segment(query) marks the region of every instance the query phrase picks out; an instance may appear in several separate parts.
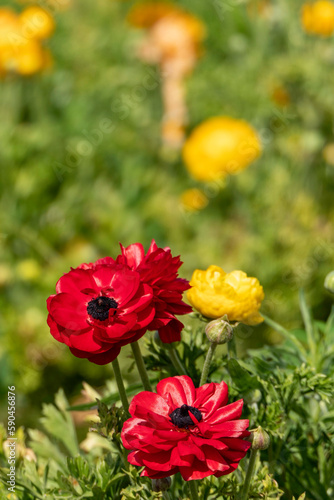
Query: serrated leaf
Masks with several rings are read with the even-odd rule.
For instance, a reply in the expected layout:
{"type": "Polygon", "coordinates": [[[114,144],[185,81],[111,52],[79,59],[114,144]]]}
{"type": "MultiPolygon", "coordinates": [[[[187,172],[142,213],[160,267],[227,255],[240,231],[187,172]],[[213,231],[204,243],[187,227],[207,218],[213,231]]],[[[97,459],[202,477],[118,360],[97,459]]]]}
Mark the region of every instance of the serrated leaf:
{"type": "Polygon", "coordinates": [[[68,402],[62,389],[60,389],[56,395],[55,400],[57,407],[51,404],[43,404],[43,413],[44,417],[41,418],[41,422],[48,433],[53,437],[63,443],[63,444],[72,456],[80,453],[77,440],[75,428],[71,416],[66,410],[68,406],[68,402]]]}
{"type": "Polygon", "coordinates": [[[66,460],[64,455],[54,443],[52,443],[48,436],[47,436],[42,432],[38,430],[34,429],[28,429],[28,434],[31,439],[30,445],[33,450],[37,456],[48,459],[51,457],[63,468],[66,460]]]}

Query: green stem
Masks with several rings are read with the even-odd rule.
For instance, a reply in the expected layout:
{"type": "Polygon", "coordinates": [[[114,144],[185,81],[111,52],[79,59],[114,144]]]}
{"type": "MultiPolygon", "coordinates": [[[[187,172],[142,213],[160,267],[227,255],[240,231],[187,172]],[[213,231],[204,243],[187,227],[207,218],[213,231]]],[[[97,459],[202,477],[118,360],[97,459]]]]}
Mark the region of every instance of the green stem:
{"type": "Polygon", "coordinates": [[[255,467],[258,451],[253,449],[252,448],[248,466],[247,472],[245,480],[241,493],[240,500],[247,500],[251,482],[255,467]]]}
{"type": "Polygon", "coordinates": [[[152,391],[152,387],[146,370],[145,364],[143,359],[138,341],[131,343],[131,346],[135,359],[140,376],[141,379],[145,390],[148,391],[152,391]]]}
{"type": "Polygon", "coordinates": [[[191,497],[192,500],[199,500],[197,485],[197,481],[191,480],[189,482],[189,486],[191,497]]]}
{"type": "Polygon", "coordinates": [[[170,496],[168,492],[169,491],[165,491],[162,493],[163,499],[168,500],[170,500],[170,496]]]}
{"type": "Polygon", "coordinates": [[[227,343],[227,354],[228,360],[232,359],[233,358],[237,358],[237,354],[235,337],[233,336],[231,340],[228,342],[227,343]]]}
{"type": "Polygon", "coordinates": [[[169,352],[170,354],[170,358],[174,367],[179,375],[185,375],[188,373],[187,372],[180,359],[177,351],[175,348],[171,348],[169,352]]]}
{"type": "Polygon", "coordinates": [[[206,383],[208,376],[211,364],[215,350],[218,344],[216,343],[210,343],[210,346],[207,353],[206,358],[204,363],[201,377],[199,386],[200,385],[201,386],[206,383]]]}
{"type": "Polygon", "coordinates": [[[124,410],[128,415],[129,411],[129,405],[124,385],[117,357],[112,363],[114,373],[119,393],[122,404],[124,410]]]}

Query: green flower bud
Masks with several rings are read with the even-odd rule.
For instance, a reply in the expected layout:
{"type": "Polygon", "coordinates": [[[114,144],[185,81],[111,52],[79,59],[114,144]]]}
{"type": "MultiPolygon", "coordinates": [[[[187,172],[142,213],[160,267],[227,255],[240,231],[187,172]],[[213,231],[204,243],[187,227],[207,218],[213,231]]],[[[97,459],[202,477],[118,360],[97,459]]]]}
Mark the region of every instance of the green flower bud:
{"type": "Polygon", "coordinates": [[[234,330],[233,326],[229,323],[227,315],[222,316],[224,317],[219,318],[208,323],[205,329],[205,332],[209,341],[213,343],[224,344],[230,341],[233,337],[233,330],[234,330]]]}
{"type": "Polygon", "coordinates": [[[251,430],[251,434],[250,439],[252,443],[252,449],[257,450],[264,450],[268,448],[270,444],[270,438],[267,432],[260,426],[258,428],[252,431],[251,430]]]}
{"type": "Polygon", "coordinates": [[[334,271],[331,271],[326,277],[324,282],[324,286],[329,292],[334,293],[334,271]]]}
{"type": "Polygon", "coordinates": [[[261,399],[262,398],[262,394],[260,390],[258,389],[252,389],[254,390],[249,390],[243,397],[244,400],[246,404],[258,403],[261,399]]]}
{"type": "Polygon", "coordinates": [[[171,484],[171,479],[170,477],[166,477],[164,478],[156,479],[152,479],[152,487],[153,491],[158,492],[162,491],[166,491],[170,488],[171,484]]]}

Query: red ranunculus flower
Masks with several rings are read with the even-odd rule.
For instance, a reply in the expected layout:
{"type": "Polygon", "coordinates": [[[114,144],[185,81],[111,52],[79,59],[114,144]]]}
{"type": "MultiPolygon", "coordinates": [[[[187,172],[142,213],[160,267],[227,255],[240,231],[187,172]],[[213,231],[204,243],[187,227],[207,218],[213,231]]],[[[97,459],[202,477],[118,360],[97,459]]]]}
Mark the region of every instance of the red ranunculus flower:
{"type": "Polygon", "coordinates": [[[199,479],[212,475],[219,477],[233,472],[252,444],[243,439],[251,434],[247,431],[249,420],[239,420],[242,412],[243,399],[227,405],[229,387],[224,383],[208,383],[196,389],[191,379],[187,376],[177,376],[162,380],[157,386],[157,394],[145,391],[135,396],[130,405],[131,418],[125,422],[122,432],[123,446],[132,451],[127,457],[131,464],[145,467],[141,475],[156,479],[171,476],[179,471],[185,480],[199,479]]]}
{"type": "Polygon", "coordinates": [[[126,266],[111,262],[107,265],[97,263],[94,267],[84,266],[72,270],[60,278],[56,286],[56,294],[49,297],[47,303],[49,313],[48,318],[48,323],[51,333],[55,339],[67,345],[75,356],[88,359],[97,364],[105,364],[115,359],[118,355],[122,346],[135,341],[142,337],[155,316],[155,311],[153,303],[153,290],[149,285],[141,282],[139,273],[126,266]]]}
{"type": "MultiPolygon", "coordinates": [[[[116,262],[127,266],[131,269],[139,273],[141,282],[149,285],[153,291],[153,302],[155,314],[153,319],[146,329],[151,330],[158,330],[161,340],[166,343],[169,343],[181,340],[181,332],[184,326],[174,315],[183,315],[192,312],[192,308],[182,301],[182,295],[184,291],[190,288],[188,280],[178,278],[178,270],[182,263],[179,256],[173,258],[170,248],[159,248],[153,240],[146,255],[143,247],[140,243],[133,244],[125,248],[121,245],[122,254],[117,257],[116,262]]],[[[99,260],[94,264],[85,264],[80,267],[93,268],[97,265],[113,265],[115,262],[111,257],[107,257],[99,260]]]]}
{"type": "Polygon", "coordinates": [[[178,278],[177,271],[181,264],[180,257],[172,257],[170,248],[160,249],[153,240],[146,256],[142,244],[133,244],[126,248],[121,246],[122,254],[115,259],[107,257],[90,264],[83,264],[63,276],[56,285],[56,294],[48,298],[47,305],[49,313],[48,322],[52,335],[59,341],[69,346],[72,353],[78,357],[86,358],[97,364],[105,364],[116,358],[122,346],[135,341],[144,335],[146,331],[158,329],[163,342],[179,341],[183,324],[174,316],[189,313],[192,309],[182,301],[182,292],[189,288],[188,281],[178,278]]]}

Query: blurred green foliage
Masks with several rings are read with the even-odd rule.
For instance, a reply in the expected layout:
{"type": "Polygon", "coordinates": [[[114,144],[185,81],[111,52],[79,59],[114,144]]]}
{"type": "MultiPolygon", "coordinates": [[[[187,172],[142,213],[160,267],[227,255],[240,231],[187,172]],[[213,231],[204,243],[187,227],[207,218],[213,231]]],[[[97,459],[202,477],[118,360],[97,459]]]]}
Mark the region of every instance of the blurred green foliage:
{"type": "MultiPolygon", "coordinates": [[[[181,254],[184,264],[180,275],[190,279],[193,270],[216,264],[227,270],[241,269],[260,280],[266,294],[263,311],[289,327],[300,327],[295,291],[302,285],[308,288],[319,319],[326,318],[330,307],[329,300],[322,287],[324,277],[333,267],[333,210],[334,166],[325,161],[322,154],[324,146],[333,141],[334,79],[334,48],[332,40],[307,36],[300,25],[300,0],[268,1],[268,10],[262,11],[260,1],[182,0],[177,3],[202,19],[207,28],[204,52],[194,72],[187,80],[187,101],[189,112],[189,131],[204,119],[219,114],[247,119],[257,130],[264,146],[263,156],[239,176],[231,177],[225,188],[220,189],[215,185],[201,186],[210,200],[209,206],[199,213],[189,214],[182,209],[179,198],[182,191],[197,184],[187,174],[180,155],[161,149],[160,126],[162,110],[158,69],[141,63],[136,56],[136,44],[145,34],[128,26],[126,15],[133,2],[112,0],[79,0],[64,11],[55,11],[56,31],[49,43],[54,59],[54,68],[44,75],[25,80],[10,78],[0,82],[0,161],[1,165],[0,238],[1,252],[0,273],[1,309],[0,392],[5,395],[8,384],[17,386],[19,417],[25,412],[24,421],[35,418],[34,408],[43,401],[50,402],[59,385],[64,385],[70,394],[77,392],[80,381],[87,378],[94,385],[102,384],[109,370],[75,358],[51,337],[46,322],[46,298],[53,293],[56,281],[65,272],[83,262],[118,253],[118,241],[125,245],[139,241],[147,247],[153,237],[160,246],[171,246],[174,255],[181,254]],[[283,104],[277,96],[280,88],[289,96],[283,104]]],[[[260,347],[264,340],[277,343],[282,337],[262,325],[247,340],[247,346],[260,347]]],[[[130,365],[125,348],[121,358],[123,368],[130,365]]],[[[8,0],[0,3],[21,9],[22,5],[8,0]]]]}

